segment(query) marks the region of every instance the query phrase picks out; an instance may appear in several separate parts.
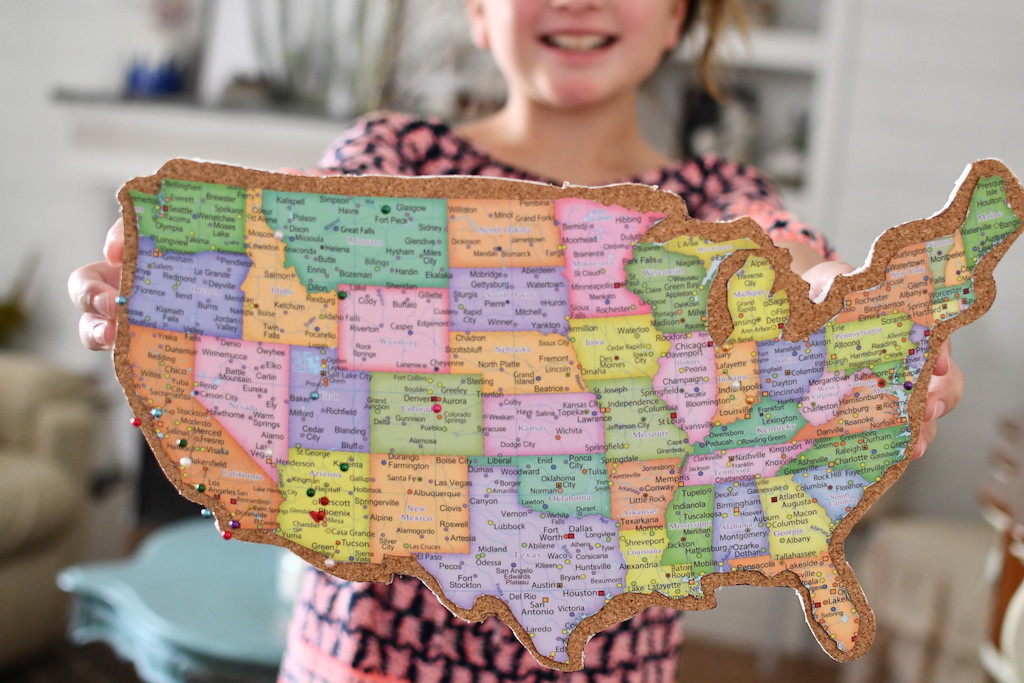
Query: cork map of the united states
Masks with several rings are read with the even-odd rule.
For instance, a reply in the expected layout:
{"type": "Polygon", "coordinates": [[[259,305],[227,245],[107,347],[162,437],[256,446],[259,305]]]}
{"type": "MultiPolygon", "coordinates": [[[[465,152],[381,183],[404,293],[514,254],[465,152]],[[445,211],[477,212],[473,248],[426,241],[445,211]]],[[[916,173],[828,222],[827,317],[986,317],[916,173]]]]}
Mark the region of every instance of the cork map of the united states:
{"type": "Polygon", "coordinates": [[[475,178],[303,177],[177,160],[121,190],[127,240],[115,363],[135,415],[167,475],[186,496],[211,510],[224,537],[288,546],[315,566],[345,579],[387,581],[395,574],[419,576],[458,617],[502,619],[539,661],[557,669],[580,669],[587,638],[651,605],[713,608],[715,588],[735,583],[795,587],[814,635],[832,657],[851,660],[868,648],[874,629],[873,615],[843,552],[843,542],[864,512],[903,472],[916,443],[937,348],[954,329],[980,316],[994,299],[993,267],[1020,231],[1024,194],[1011,173],[995,160],[974,163],[941,213],[884,232],[863,269],[836,281],[822,301],[810,301],[807,284],[789,269],[789,259],[750,218],[719,224],[691,219],[678,197],[639,185],[586,188],[475,178]]]}

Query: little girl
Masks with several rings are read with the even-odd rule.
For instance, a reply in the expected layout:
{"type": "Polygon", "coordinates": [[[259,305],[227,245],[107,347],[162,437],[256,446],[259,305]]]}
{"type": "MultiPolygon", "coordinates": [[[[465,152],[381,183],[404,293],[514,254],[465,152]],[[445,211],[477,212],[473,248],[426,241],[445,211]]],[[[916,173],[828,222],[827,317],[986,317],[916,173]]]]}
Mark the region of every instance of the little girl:
{"type": "MultiPolygon", "coordinates": [[[[715,221],[751,215],[777,244],[792,250],[794,267],[819,290],[837,274],[851,269],[837,262],[822,235],[786,214],[773,190],[755,169],[714,157],[672,160],[650,145],[640,132],[636,111],[639,88],[690,27],[705,21],[707,40],[702,68],[708,82],[708,60],[734,0],[466,0],[474,43],[493,54],[508,84],[508,100],[495,115],[454,128],[440,121],[390,113],[370,115],[358,122],[322,158],[318,174],[480,175],[586,185],[638,182],[680,194],[693,217],[715,221]]],[[[682,643],[682,623],[674,609],[652,608],[594,637],[585,649],[585,671],[564,674],[541,667],[514,638],[510,629],[493,618],[473,625],[454,618],[418,580],[399,577],[390,585],[344,582],[310,568],[295,610],[279,680],[290,683],[321,681],[399,682],[600,681],[674,681],[682,643]]],[[[123,242],[121,224],[114,224],[104,249],[105,261],[85,266],[72,274],[68,289],[83,314],[79,333],[88,349],[110,349],[123,242]]],[[[934,419],[955,405],[962,390],[962,379],[946,353],[936,367],[920,451],[934,433],[934,419]]]]}

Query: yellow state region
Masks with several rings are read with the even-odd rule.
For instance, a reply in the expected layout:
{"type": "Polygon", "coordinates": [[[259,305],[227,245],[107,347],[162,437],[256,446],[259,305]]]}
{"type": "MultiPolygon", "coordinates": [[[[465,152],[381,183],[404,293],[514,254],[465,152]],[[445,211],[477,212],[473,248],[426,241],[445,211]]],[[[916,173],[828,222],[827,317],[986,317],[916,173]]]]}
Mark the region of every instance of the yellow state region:
{"type": "Polygon", "coordinates": [[[599,380],[638,377],[654,377],[659,370],[659,359],[670,351],[671,343],[655,328],[652,314],[641,315],[570,319],[569,338],[579,360],[580,371],[585,380],[599,380]]]}
{"type": "Polygon", "coordinates": [[[761,382],[758,351],[756,342],[728,343],[715,348],[715,354],[717,373],[717,411],[712,420],[712,425],[718,427],[749,418],[753,406],[761,400],[761,382]]]}
{"type": "Polygon", "coordinates": [[[834,525],[825,510],[790,476],[759,478],[755,480],[768,531],[769,552],[772,558],[783,561],[804,557],[815,556],[827,550],[834,525]]]}
{"type": "Polygon", "coordinates": [[[748,238],[718,242],[713,242],[701,237],[690,235],[683,235],[673,238],[665,243],[663,248],[667,251],[681,253],[696,257],[702,261],[705,271],[710,271],[716,262],[720,262],[735,252],[741,250],[752,250],[760,248],[758,244],[748,238]]]}
{"type": "Polygon", "coordinates": [[[905,313],[896,313],[867,319],[842,323],[831,321],[825,325],[825,338],[829,369],[833,371],[842,370],[856,370],[884,363],[906,360],[916,344],[909,339],[913,327],[911,317],[905,313]]]}
{"type": "Polygon", "coordinates": [[[772,290],[777,274],[768,259],[750,256],[742,267],[729,278],[727,290],[727,303],[734,328],[728,339],[733,342],[758,341],[767,341],[779,338],[789,317],[788,297],[785,291],[778,291],[772,294],[772,290]]]}
{"type": "Polygon", "coordinates": [[[370,529],[370,477],[369,454],[364,453],[292,448],[289,452],[288,461],[277,466],[279,486],[284,499],[278,513],[279,535],[338,562],[369,562],[371,558],[370,529]]]}
{"type": "Polygon", "coordinates": [[[449,267],[463,267],[481,268],[492,267],[548,267],[565,265],[564,254],[560,234],[554,219],[554,203],[548,200],[484,199],[451,199],[448,206],[449,267]]]}
{"type": "Polygon", "coordinates": [[[482,390],[485,395],[564,393],[586,391],[575,350],[565,336],[531,331],[489,331],[485,332],[454,332],[450,334],[450,370],[452,374],[480,374],[482,378],[482,390]]]}
{"type": "Polygon", "coordinates": [[[338,297],[331,293],[309,293],[292,267],[284,267],[285,243],[274,235],[259,207],[262,203],[262,192],[258,189],[250,189],[247,196],[246,251],[253,263],[241,287],[244,296],[243,319],[243,339],[318,347],[336,347],[338,343],[338,297]]]}
{"type": "Polygon", "coordinates": [[[661,558],[668,544],[668,539],[665,528],[661,527],[644,529],[619,529],[619,545],[627,568],[624,586],[624,591],[649,593],[656,590],[669,597],[682,597],[689,594],[700,595],[699,583],[692,583],[684,576],[682,571],[673,571],[672,567],[661,565],[661,558]]]}

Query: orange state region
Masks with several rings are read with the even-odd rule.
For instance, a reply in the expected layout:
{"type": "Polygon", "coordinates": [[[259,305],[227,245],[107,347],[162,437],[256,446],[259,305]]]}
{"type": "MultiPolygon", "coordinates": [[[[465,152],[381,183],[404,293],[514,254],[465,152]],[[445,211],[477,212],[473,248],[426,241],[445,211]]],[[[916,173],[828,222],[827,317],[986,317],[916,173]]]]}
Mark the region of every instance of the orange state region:
{"type": "MultiPolygon", "coordinates": [[[[861,384],[854,390],[842,397],[835,415],[827,423],[816,425],[808,422],[792,439],[798,441],[808,439],[831,438],[892,427],[906,424],[906,418],[901,414],[898,399],[881,386],[865,386],[861,384]]],[[[888,384],[877,379],[877,375],[865,373],[865,379],[874,378],[882,385],[888,384]]]]}
{"type": "Polygon", "coordinates": [[[565,265],[564,252],[559,231],[555,223],[554,202],[547,200],[488,199],[454,199],[449,201],[448,210],[449,268],[470,267],[474,268],[495,267],[548,267],[565,265]]]}
{"type": "Polygon", "coordinates": [[[264,455],[247,453],[192,395],[195,385],[194,375],[195,341],[186,334],[131,325],[128,357],[137,393],[150,411],[157,410],[139,418],[155,420],[153,425],[164,451],[176,465],[184,482],[194,487],[202,486],[202,492],[221,503],[244,528],[275,528],[277,511],[283,502],[279,489],[253,459],[264,455]]]}
{"type": "Polygon", "coordinates": [[[818,556],[784,559],[782,563],[786,569],[793,572],[810,593],[812,614],[816,622],[820,624],[841,650],[848,651],[854,647],[858,638],[860,618],[848,592],[840,580],[828,553],[822,551],[818,556]]]}
{"type": "Polygon", "coordinates": [[[761,394],[761,382],[756,341],[747,342],[729,343],[715,348],[717,375],[717,412],[712,421],[712,425],[719,426],[750,418],[751,407],[760,401],[761,394]]]}
{"type": "Polygon", "coordinates": [[[881,286],[848,294],[844,301],[844,307],[836,317],[835,322],[842,323],[869,319],[902,312],[908,314],[914,322],[929,328],[934,324],[932,307],[934,288],[934,280],[929,263],[929,255],[925,242],[904,247],[896,254],[887,266],[885,282],[881,286]]]}
{"type": "Polygon", "coordinates": [[[486,395],[573,393],[589,391],[583,380],[579,362],[574,348],[565,336],[531,331],[489,331],[485,332],[450,332],[450,373],[455,374],[482,374],[482,392],[486,395]]]}
{"type": "Polygon", "coordinates": [[[309,293],[292,266],[284,267],[285,245],[267,224],[265,216],[260,208],[262,193],[259,189],[250,189],[247,196],[246,251],[253,263],[241,287],[244,296],[243,319],[243,339],[315,347],[336,347],[338,343],[339,304],[337,295],[332,293],[309,293]]]}
{"type": "Polygon", "coordinates": [[[369,456],[370,552],[372,562],[381,562],[384,555],[407,556],[416,553],[468,553],[470,549],[469,516],[469,459],[464,457],[404,454],[375,454],[369,456]]]}
{"type": "Polygon", "coordinates": [[[664,530],[666,526],[666,511],[678,488],[682,486],[682,463],[679,457],[657,460],[611,461],[607,463],[610,492],[612,518],[617,521],[620,529],[645,529],[656,528],[664,530]]]}

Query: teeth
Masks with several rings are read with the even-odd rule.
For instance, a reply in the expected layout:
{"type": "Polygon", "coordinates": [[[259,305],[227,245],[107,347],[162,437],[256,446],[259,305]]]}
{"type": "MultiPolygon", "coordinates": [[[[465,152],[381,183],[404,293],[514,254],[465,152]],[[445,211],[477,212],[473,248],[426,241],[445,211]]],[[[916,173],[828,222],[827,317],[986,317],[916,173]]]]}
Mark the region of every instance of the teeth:
{"type": "Polygon", "coordinates": [[[580,35],[576,34],[570,35],[563,34],[561,35],[554,35],[546,37],[546,42],[561,49],[580,51],[592,50],[603,47],[611,42],[612,38],[608,36],[598,35],[580,35]]]}

